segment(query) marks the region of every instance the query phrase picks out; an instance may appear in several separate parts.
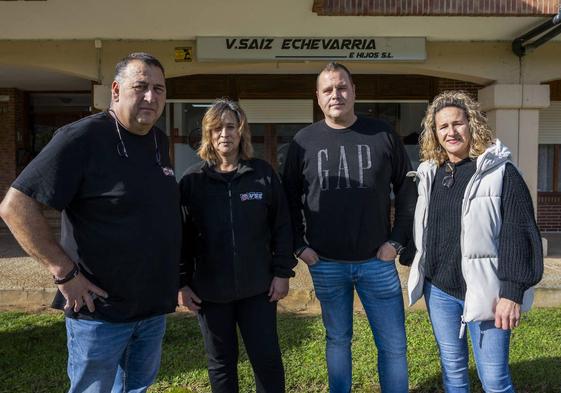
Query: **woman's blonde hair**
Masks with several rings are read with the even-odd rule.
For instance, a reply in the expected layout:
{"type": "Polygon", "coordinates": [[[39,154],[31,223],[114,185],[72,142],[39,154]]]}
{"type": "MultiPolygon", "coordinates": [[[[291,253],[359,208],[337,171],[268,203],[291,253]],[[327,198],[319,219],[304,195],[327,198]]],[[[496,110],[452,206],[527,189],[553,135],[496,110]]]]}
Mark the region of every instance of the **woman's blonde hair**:
{"type": "Polygon", "coordinates": [[[240,159],[247,160],[253,157],[253,147],[251,143],[251,136],[248,122],[245,113],[237,103],[228,99],[223,98],[215,101],[211,107],[206,112],[202,120],[202,137],[201,144],[197,151],[201,159],[212,165],[220,164],[220,159],[213,146],[212,141],[212,130],[222,127],[224,114],[227,112],[233,113],[238,123],[238,132],[240,136],[239,155],[240,159]]]}
{"type": "Polygon", "coordinates": [[[422,125],[423,129],[420,136],[420,160],[425,161],[429,160],[434,161],[441,165],[449,158],[446,151],[439,142],[437,134],[435,118],[436,114],[441,110],[447,107],[455,107],[463,110],[467,120],[471,139],[470,142],[469,157],[475,158],[482,154],[493,142],[494,138],[494,131],[489,127],[485,114],[481,111],[479,103],[473,99],[467,94],[461,91],[445,91],[436,96],[427,109],[422,125]]]}

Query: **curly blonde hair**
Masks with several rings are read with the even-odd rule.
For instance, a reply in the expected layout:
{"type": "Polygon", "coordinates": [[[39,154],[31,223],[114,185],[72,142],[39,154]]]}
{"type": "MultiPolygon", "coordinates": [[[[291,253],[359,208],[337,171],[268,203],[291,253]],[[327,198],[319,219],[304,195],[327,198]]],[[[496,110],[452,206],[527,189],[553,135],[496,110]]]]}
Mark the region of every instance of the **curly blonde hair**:
{"type": "Polygon", "coordinates": [[[207,162],[211,165],[216,165],[220,163],[220,158],[216,152],[212,143],[212,130],[221,127],[223,122],[223,115],[227,112],[233,113],[238,123],[238,132],[240,136],[239,155],[239,159],[248,160],[253,157],[253,147],[251,143],[251,135],[248,122],[245,113],[237,103],[228,99],[222,98],[216,100],[210,108],[206,112],[202,120],[202,137],[201,144],[197,151],[201,159],[207,162]]]}
{"type": "Polygon", "coordinates": [[[463,110],[467,120],[471,139],[470,144],[469,157],[476,158],[484,152],[494,141],[494,132],[488,124],[485,114],[481,111],[479,103],[463,91],[444,91],[435,97],[433,101],[428,107],[422,123],[423,127],[420,137],[420,161],[433,161],[441,165],[449,158],[446,152],[439,142],[437,134],[435,119],[436,114],[441,110],[447,107],[455,107],[463,110]]]}

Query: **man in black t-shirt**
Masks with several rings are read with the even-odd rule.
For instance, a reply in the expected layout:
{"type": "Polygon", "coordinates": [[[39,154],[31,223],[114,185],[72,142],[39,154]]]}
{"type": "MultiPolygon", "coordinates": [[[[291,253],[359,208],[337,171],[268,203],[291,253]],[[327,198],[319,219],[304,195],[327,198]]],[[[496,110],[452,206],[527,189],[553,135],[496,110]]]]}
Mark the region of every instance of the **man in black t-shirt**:
{"type": "Polygon", "coordinates": [[[165,106],[166,91],[163,67],[157,59],[147,53],[132,53],[117,64],[109,111],[93,115],[60,128],[50,142],[13,183],[0,207],[0,214],[24,249],[50,271],[59,290],[52,306],[65,310],[68,348],[68,372],[71,392],[145,391],[155,378],[160,364],[161,344],[165,329],[165,314],[174,311],[177,299],[181,230],[178,189],[170,164],[167,136],[154,126],[165,106]],[[62,211],[61,241],[57,243],[41,211],[43,205],[62,211]]]}
{"type": "Polygon", "coordinates": [[[283,179],[293,220],[295,254],[309,266],[317,298],[320,302],[327,339],[326,352],[330,393],[350,393],[352,384],[351,341],[352,337],[354,289],[358,293],[371,326],[378,351],[378,368],[382,392],[408,392],[408,381],[403,301],[401,288],[394,261],[411,235],[412,222],[416,199],[416,187],[406,176],[411,167],[402,143],[389,125],[382,121],[355,116],[354,112],[355,88],[349,70],[341,64],[329,63],[317,77],[317,101],[326,118],[299,131],[290,145],[286,160],[283,179]],[[392,229],[389,219],[391,185],[395,196],[395,221],[392,229]]]}

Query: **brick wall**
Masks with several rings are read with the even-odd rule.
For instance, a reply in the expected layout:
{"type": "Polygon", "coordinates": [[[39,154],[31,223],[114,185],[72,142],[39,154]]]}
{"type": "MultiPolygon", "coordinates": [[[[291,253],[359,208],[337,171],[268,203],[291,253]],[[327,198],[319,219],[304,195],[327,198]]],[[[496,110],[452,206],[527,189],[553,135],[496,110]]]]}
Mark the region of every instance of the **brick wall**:
{"type": "Polygon", "coordinates": [[[460,90],[465,92],[471,96],[476,100],[478,91],[484,87],[483,85],[457,80],[441,78],[436,78],[436,94],[440,93],[447,90],[460,90]]]}
{"type": "Polygon", "coordinates": [[[543,194],[538,196],[538,208],[537,221],[541,232],[561,232],[561,194],[555,194],[543,194]]]}
{"type": "Polygon", "coordinates": [[[314,0],[312,11],[321,16],[544,16],[553,15],[558,12],[559,0],[314,0]]]}
{"type": "MultiPolygon", "coordinates": [[[[552,194],[544,193],[538,193],[538,213],[537,217],[539,229],[543,232],[561,232],[561,194],[550,193],[552,194]]],[[[561,80],[557,80],[548,83],[550,87],[550,97],[551,101],[557,101],[561,100],[561,80]]]]}
{"type": "Polygon", "coordinates": [[[16,126],[21,110],[21,106],[22,94],[15,89],[0,89],[0,96],[9,96],[9,102],[0,102],[0,197],[3,197],[9,186],[16,176],[16,126]]]}

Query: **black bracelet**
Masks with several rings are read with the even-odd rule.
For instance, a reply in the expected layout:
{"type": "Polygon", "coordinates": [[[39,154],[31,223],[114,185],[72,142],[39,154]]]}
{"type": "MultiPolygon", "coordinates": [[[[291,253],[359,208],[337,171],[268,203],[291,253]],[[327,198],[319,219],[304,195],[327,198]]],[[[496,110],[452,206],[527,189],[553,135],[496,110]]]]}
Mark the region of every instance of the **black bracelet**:
{"type": "Polygon", "coordinates": [[[63,284],[71,280],[77,276],[80,272],[80,267],[76,264],[75,263],[71,271],[64,277],[60,279],[59,279],[54,276],[53,275],[54,284],[59,285],[63,284]]]}

